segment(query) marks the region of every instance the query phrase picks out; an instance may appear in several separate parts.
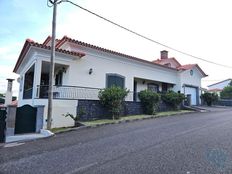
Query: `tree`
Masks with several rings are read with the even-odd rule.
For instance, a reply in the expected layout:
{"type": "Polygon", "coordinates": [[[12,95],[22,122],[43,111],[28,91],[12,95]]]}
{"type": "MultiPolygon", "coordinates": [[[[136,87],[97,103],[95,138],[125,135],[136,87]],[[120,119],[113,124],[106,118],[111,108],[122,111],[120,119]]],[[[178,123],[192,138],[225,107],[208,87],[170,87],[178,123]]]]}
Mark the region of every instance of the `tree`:
{"type": "Polygon", "coordinates": [[[232,99],[232,86],[226,86],[222,91],[220,95],[222,99],[232,99]]]}
{"type": "Polygon", "coordinates": [[[154,114],[155,110],[156,107],[160,100],[160,95],[156,93],[149,90],[144,90],[139,92],[138,96],[142,104],[143,109],[145,114],[149,114],[150,115],[154,114]]]}
{"type": "Polygon", "coordinates": [[[99,92],[98,96],[100,100],[100,102],[103,106],[107,108],[112,115],[112,119],[119,118],[120,113],[122,108],[123,100],[124,102],[125,98],[129,92],[129,90],[123,89],[119,87],[115,86],[112,86],[112,87],[101,90],[99,92]]]}
{"type": "Polygon", "coordinates": [[[185,95],[180,93],[177,93],[173,91],[168,91],[167,93],[163,94],[162,94],[161,98],[166,104],[170,106],[175,110],[177,110],[179,105],[180,105],[185,98],[185,95]]]}
{"type": "Polygon", "coordinates": [[[212,106],[213,103],[217,101],[218,101],[218,95],[215,93],[211,93],[207,92],[203,94],[202,93],[201,97],[206,103],[208,106],[212,106]]]}

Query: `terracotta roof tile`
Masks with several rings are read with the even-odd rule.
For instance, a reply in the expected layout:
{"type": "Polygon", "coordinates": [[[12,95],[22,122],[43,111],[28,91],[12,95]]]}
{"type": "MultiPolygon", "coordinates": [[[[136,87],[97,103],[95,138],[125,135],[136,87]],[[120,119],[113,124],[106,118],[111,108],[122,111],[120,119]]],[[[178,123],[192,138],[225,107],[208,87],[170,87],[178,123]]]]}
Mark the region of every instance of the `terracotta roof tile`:
{"type": "MultiPolygon", "coordinates": [[[[41,48],[49,50],[51,50],[51,47],[44,44],[40,44],[30,39],[27,39],[24,45],[19,57],[15,66],[13,72],[16,72],[18,68],[22,62],[24,58],[24,57],[31,46],[38,47],[36,48],[41,48]]],[[[58,52],[74,56],[82,57],[86,55],[83,53],[71,51],[61,49],[57,48],[56,47],[55,51],[58,52]]]]}
{"type": "Polygon", "coordinates": [[[216,88],[208,90],[210,92],[221,92],[222,90],[223,89],[216,88]]]}
{"type": "Polygon", "coordinates": [[[191,69],[198,64],[185,64],[187,65],[182,65],[177,68],[179,70],[187,70],[191,69]]]}
{"type": "Polygon", "coordinates": [[[68,42],[73,43],[86,47],[101,51],[112,54],[119,56],[126,57],[126,58],[138,61],[145,63],[151,64],[155,65],[154,64],[161,67],[169,69],[176,70],[175,68],[169,67],[162,65],[149,61],[139,58],[132,56],[122,53],[107,49],[97,46],[93,45],[83,42],[70,38],[66,36],[65,36],[56,44],[56,48],[60,48],[64,43],[68,42]]]}

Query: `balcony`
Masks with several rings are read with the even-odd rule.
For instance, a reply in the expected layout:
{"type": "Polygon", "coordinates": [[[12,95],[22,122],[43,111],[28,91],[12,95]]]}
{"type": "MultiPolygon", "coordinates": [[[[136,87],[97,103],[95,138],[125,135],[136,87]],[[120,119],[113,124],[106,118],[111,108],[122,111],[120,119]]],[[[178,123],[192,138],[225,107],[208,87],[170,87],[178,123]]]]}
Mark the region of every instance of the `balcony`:
{"type": "MultiPolygon", "coordinates": [[[[75,86],[53,86],[53,98],[56,99],[83,99],[98,100],[98,94],[100,90],[99,88],[94,88],[75,86]]],[[[44,99],[48,98],[48,85],[41,85],[37,86],[37,96],[35,97],[44,99]]]]}

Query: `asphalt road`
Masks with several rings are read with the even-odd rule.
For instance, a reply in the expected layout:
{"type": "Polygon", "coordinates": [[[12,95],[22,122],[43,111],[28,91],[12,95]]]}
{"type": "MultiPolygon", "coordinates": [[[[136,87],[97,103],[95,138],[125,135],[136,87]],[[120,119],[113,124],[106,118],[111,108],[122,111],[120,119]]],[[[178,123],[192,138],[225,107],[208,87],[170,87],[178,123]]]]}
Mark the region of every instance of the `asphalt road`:
{"type": "Polygon", "coordinates": [[[0,148],[0,173],[21,174],[25,174],[29,173],[34,174],[47,174],[57,174],[61,173],[64,174],[85,173],[89,174],[96,173],[110,174],[115,173],[121,174],[125,173],[152,174],[205,174],[232,173],[232,109],[228,110],[219,111],[206,113],[197,113],[153,119],[115,125],[109,125],[101,127],[85,129],[59,134],[54,137],[26,143],[22,145],[13,147],[0,148]]]}

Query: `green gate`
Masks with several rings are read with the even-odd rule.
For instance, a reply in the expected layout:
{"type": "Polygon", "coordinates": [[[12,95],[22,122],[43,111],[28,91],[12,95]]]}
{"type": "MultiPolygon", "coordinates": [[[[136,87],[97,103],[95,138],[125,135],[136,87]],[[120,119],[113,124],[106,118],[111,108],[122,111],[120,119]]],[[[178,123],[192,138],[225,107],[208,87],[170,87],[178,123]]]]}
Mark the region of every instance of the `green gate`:
{"type": "Polygon", "coordinates": [[[6,115],[7,111],[6,113],[6,108],[0,108],[0,143],[4,143],[5,141],[5,135],[6,123],[5,119],[6,121],[6,115]]]}
{"type": "Polygon", "coordinates": [[[21,107],[19,107],[17,108],[16,113],[15,131],[15,134],[30,133],[32,133],[36,131],[36,120],[37,108],[35,108],[29,105],[25,105],[21,107]]]}

